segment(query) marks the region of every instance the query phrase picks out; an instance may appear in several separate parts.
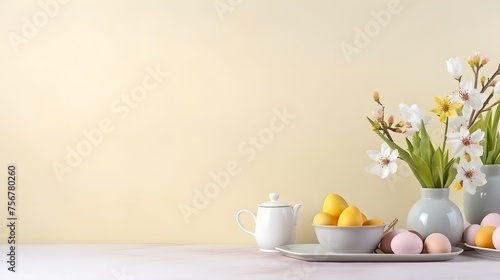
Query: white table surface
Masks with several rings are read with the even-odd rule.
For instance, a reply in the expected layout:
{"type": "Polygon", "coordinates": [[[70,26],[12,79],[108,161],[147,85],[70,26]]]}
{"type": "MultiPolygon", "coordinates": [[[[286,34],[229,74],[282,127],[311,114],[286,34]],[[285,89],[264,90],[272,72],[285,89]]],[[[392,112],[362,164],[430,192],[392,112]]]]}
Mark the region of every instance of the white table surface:
{"type": "Polygon", "coordinates": [[[188,244],[184,245],[174,244],[97,244],[93,245],[69,244],[44,245],[34,244],[18,244],[16,273],[7,270],[6,256],[7,244],[1,244],[0,251],[2,258],[0,269],[0,279],[12,280],[19,279],[47,279],[124,280],[175,279],[293,279],[299,280],[312,279],[444,279],[452,280],[473,279],[500,279],[500,258],[492,258],[479,255],[473,251],[466,252],[449,261],[439,262],[373,263],[334,263],[306,262],[286,257],[278,253],[262,253],[254,245],[230,244],[188,244]]]}

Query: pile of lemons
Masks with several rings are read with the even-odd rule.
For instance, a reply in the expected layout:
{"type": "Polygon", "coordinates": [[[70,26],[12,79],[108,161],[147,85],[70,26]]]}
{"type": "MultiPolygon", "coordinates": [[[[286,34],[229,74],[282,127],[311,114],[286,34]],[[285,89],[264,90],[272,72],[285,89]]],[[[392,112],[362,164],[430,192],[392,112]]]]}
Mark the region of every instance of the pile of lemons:
{"type": "Polygon", "coordinates": [[[327,195],[325,199],[324,199],[322,211],[316,214],[313,220],[314,225],[343,226],[360,226],[377,225],[381,225],[384,223],[380,220],[375,218],[369,220],[359,209],[359,208],[353,205],[349,205],[343,197],[334,193],[332,193],[327,195]]]}

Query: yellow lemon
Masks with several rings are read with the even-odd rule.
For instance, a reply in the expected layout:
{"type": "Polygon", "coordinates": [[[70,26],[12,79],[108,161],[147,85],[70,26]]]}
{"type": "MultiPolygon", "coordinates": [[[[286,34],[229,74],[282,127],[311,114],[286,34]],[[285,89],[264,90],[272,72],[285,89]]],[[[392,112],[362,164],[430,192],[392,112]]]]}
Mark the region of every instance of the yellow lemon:
{"type": "Polygon", "coordinates": [[[313,224],[318,225],[333,225],[333,226],[337,225],[337,218],[332,215],[328,213],[322,212],[320,212],[316,214],[313,220],[313,224]]]}
{"type": "Polygon", "coordinates": [[[362,214],[361,213],[359,209],[355,206],[349,206],[343,210],[338,219],[337,225],[340,226],[362,226],[363,222],[362,214]]]}
{"type": "Polygon", "coordinates": [[[323,207],[323,212],[329,213],[333,216],[338,218],[344,209],[345,209],[349,206],[345,199],[339,195],[335,194],[328,194],[324,200],[323,207]]]}
{"type": "Polygon", "coordinates": [[[369,219],[365,221],[364,221],[362,225],[364,226],[375,225],[380,225],[384,224],[381,220],[374,218],[373,219],[369,219]]]}
{"type": "Polygon", "coordinates": [[[363,222],[363,223],[367,221],[368,219],[364,213],[360,213],[362,214],[363,222]]]}
{"type": "Polygon", "coordinates": [[[492,239],[493,233],[496,228],[495,226],[482,226],[477,232],[475,238],[475,242],[476,246],[480,247],[487,248],[495,249],[492,239]]]}

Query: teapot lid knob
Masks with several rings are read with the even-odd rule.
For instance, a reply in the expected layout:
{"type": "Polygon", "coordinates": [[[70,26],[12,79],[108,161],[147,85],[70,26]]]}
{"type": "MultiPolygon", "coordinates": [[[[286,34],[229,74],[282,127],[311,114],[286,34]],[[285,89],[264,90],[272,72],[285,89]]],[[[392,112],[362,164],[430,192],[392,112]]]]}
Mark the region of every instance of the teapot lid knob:
{"type": "Polygon", "coordinates": [[[269,196],[270,200],[273,202],[277,201],[279,198],[279,193],[270,193],[269,196]]]}
{"type": "Polygon", "coordinates": [[[270,193],[269,195],[270,201],[269,201],[259,204],[259,206],[266,207],[288,207],[292,206],[290,204],[278,201],[280,195],[278,194],[280,193],[270,193]]]}

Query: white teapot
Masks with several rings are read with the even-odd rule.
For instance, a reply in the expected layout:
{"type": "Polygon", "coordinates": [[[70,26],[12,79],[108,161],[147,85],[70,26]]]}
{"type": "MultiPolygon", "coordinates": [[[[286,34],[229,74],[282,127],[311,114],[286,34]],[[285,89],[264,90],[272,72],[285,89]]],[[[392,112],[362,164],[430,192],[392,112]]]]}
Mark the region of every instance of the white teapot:
{"type": "Polygon", "coordinates": [[[293,207],[289,204],[278,201],[279,197],[279,193],[270,193],[269,195],[270,201],[259,204],[257,215],[250,211],[245,209],[239,211],[236,215],[236,220],[241,229],[245,232],[255,237],[257,244],[262,252],[276,252],[275,247],[295,243],[295,235],[298,213],[301,204],[296,204],[293,207]],[[255,234],[242,225],[240,219],[240,215],[243,213],[248,213],[255,219],[255,234]]]}

